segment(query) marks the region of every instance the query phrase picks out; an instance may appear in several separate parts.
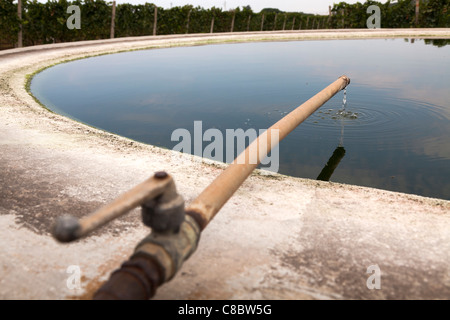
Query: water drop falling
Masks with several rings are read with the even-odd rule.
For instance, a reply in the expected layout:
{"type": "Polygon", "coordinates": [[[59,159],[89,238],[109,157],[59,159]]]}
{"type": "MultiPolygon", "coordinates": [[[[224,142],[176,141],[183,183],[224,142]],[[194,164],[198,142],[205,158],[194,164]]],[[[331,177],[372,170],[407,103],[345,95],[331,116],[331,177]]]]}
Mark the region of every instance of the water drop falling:
{"type": "Polygon", "coordinates": [[[343,93],[343,97],[342,108],[340,113],[341,117],[341,133],[339,145],[341,148],[343,145],[344,127],[344,120],[343,122],[345,115],[345,110],[347,102],[346,93],[346,88],[344,88],[343,93]]]}
{"type": "Polygon", "coordinates": [[[346,88],[344,88],[343,91],[343,99],[342,106],[342,110],[345,111],[346,106],[347,102],[346,93],[346,88]]]}

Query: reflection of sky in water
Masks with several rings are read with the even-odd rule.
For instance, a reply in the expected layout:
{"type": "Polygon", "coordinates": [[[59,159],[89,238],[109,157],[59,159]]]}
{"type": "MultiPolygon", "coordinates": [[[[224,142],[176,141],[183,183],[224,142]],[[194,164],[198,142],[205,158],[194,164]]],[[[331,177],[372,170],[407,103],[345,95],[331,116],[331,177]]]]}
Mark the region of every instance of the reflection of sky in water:
{"type": "MultiPolygon", "coordinates": [[[[203,129],[266,128],[281,118],[284,113],[295,108],[344,73],[351,78],[347,99],[349,110],[360,113],[357,119],[345,119],[343,140],[346,153],[331,177],[332,181],[357,184],[450,199],[450,134],[449,47],[437,48],[417,41],[413,44],[398,40],[341,40],[234,44],[138,51],[90,58],[56,66],[41,73],[32,81],[32,92],[45,104],[55,110],[95,126],[141,141],[171,148],[177,143],[170,141],[171,133],[177,128],[185,128],[192,131],[194,120],[203,120],[203,129]]],[[[342,92],[338,94],[282,142],[280,148],[280,172],[301,177],[316,178],[340,141],[341,122],[331,117],[342,105],[342,92]]]]}

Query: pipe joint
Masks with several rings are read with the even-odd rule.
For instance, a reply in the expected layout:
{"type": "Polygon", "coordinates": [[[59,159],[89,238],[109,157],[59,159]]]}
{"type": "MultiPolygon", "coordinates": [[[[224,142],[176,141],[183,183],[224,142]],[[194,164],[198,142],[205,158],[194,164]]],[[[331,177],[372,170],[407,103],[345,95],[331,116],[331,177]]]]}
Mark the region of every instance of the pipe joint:
{"type": "Polygon", "coordinates": [[[199,226],[192,217],[185,215],[185,219],[180,226],[179,232],[175,233],[159,232],[153,230],[151,234],[142,240],[137,246],[131,259],[139,257],[146,257],[154,261],[158,264],[165,282],[169,281],[178,272],[185,260],[187,260],[196,250],[200,237],[201,230],[199,226]]]}

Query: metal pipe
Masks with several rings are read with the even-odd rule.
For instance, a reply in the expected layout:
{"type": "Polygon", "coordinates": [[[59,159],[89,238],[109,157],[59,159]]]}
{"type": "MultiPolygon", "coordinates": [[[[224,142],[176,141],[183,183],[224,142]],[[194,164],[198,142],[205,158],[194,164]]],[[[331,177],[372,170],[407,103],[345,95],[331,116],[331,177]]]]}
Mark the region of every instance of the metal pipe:
{"type": "Polygon", "coordinates": [[[150,299],[155,293],[158,286],[168,281],[176,274],[183,264],[195,251],[200,238],[201,232],[220,209],[256,167],[262,158],[268,154],[273,146],[269,133],[278,130],[280,140],[287,136],[290,132],[339,91],[343,89],[350,83],[350,79],[344,75],[276,123],[258,138],[243,152],[236,158],[234,162],[207,187],[194,201],[186,211],[185,219],[180,228],[179,232],[167,234],[162,234],[154,231],[137,246],[130,260],[124,263],[121,268],[115,271],[110,278],[94,295],[94,299],[150,299]],[[266,141],[265,148],[259,148],[257,155],[257,163],[239,162],[243,160],[249,160],[252,155],[250,153],[260,141],[266,141]]]}
{"type": "Polygon", "coordinates": [[[98,290],[96,292],[93,297],[94,300],[147,300],[154,296],[157,287],[163,283],[163,278],[158,264],[153,260],[143,257],[134,257],[122,264],[121,268],[112,273],[109,280],[98,290]]]}
{"type": "Polygon", "coordinates": [[[124,194],[114,201],[79,221],[72,217],[60,219],[55,225],[54,236],[60,241],[68,242],[86,235],[90,232],[134,208],[140,205],[143,206],[143,218],[146,223],[144,214],[150,214],[150,220],[148,224],[152,229],[152,233],[138,244],[132,257],[113,273],[108,281],[95,294],[94,299],[150,299],[155,293],[157,287],[171,279],[196,249],[200,238],[201,232],[233,194],[276,144],[285,137],[309,116],[339,91],[345,88],[351,82],[347,76],[341,76],[340,78],[280,120],[262,134],[243,151],[226,170],[215,179],[193,202],[181,216],[176,213],[184,208],[184,200],[179,203],[180,197],[176,191],[175,184],[171,176],[164,172],[158,172],[152,177],[124,194]],[[169,227],[166,218],[175,219],[176,227],[169,227]],[[277,132],[273,141],[272,132],[277,132]],[[156,217],[159,221],[151,221],[156,217]]]}
{"type": "Polygon", "coordinates": [[[320,107],[338,92],[343,89],[350,83],[350,79],[346,76],[342,76],[334,82],[291,112],[272,126],[255,140],[235,159],[233,163],[214,180],[187,208],[186,212],[196,218],[202,229],[203,230],[244,181],[259,164],[262,159],[270,152],[273,147],[320,107]],[[251,150],[256,150],[259,149],[257,156],[257,161],[247,161],[255,156],[250,154],[251,150]],[[274,144],[271,140],[273,131],[278,132],[279,139],[274,144]]]}
{"type": "Polygon", "coordinates": [[[121,268],[112,273],[110,278],[94,295],[94,300],[108,300],[112,299],[127,300],[149,300],[155,293],[157,287],[173,278],[183,264],[196,250],[201,234],[200,228],[193,218],[186,216],[184,221],[181,226],[179,232],[170,234],[162,234],[157,232],[153,232],[139,243],[136,248],[134,253],[128,261],[122,264],[121,268]]]}

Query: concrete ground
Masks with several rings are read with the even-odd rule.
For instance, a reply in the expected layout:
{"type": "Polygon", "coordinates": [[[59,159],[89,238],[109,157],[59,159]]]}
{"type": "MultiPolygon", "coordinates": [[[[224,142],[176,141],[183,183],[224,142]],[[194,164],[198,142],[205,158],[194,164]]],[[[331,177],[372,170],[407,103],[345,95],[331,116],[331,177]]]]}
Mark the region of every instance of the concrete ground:
{"type": "MultiPolygon", "coordinates": [[[[373,30],[247,33],[203,35],[145,37],[50,45],[2,51],[0,57],[0,299],[87,299],[132,252],[135,246],[149,231],[142,226],[137,210],[96,232],[93,236],[69,245],[58,244],[48,233],[55,218],[63,214],[85,215],[147,178],[155,171],[165,170],[174,175],[179,191],[189,203],[223,170],[220,165],[192,163],[187,156],[175,157],[171,151],[142,144],[95,129],[49,112],[36,103],[24,88],[26,76],[41,68],[65,60],[91,55],[143,48],[206,44],[215,42],[390,37],[450,37],[450,29],[408,29],[404,30],[373,30]]],[[[244,184],[203,232],[198,249],[174,279],[160,288],[154,299],[450,299],[450,201],[429,198],[362,187],[276,175],[270,177],[254,174],[244,184]],[[379,289],[371,287],[377,274],[374,270],[380,270],[379,289]]]]}

